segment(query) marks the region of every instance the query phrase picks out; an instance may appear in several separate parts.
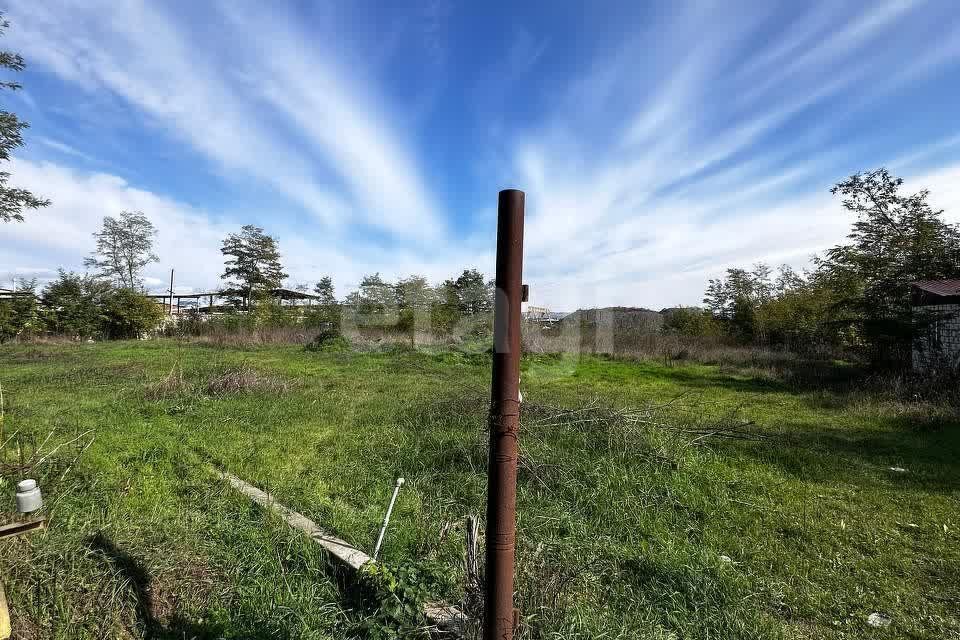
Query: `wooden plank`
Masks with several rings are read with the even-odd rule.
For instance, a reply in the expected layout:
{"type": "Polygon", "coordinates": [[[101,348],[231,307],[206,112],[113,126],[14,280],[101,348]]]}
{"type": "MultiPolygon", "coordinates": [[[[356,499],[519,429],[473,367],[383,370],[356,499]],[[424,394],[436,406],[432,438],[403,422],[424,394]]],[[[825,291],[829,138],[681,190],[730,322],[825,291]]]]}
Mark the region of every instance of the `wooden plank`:
{"type": "Polygon", "coordinates": [[[4,640],[9,639],[12,633],[8,607],[3,584],[0,582],[0,640],[4,640]]]}
{"type": "Polygon", "coordinates": [[[220,476],[228,481],[234,488],[262,506],[275,512],[292,527],[304,532],[317,542],[341,562],[356,570],[372,560],[369,556],[348,543],[325,531],[305,516],[282,505],[267,493],[228,473],[218,472],[220,476]]]}
{"type": "MultiPolygon", "coordinates": [[[[374,562],[368,555],[344,541],[325,531],[307,517],[280,504],[269,494],[228,473],[216,470],[217,475],[226,480],[235,489],[263,507],[275,512],[292,527],[305,533],[322,546],[335,558],[348,567],[358,570],[368,563],[374,562]]],[[[429,603],[424,606],[424,614],[430,624],[437,630],[452,636],[461,636],[466,622],[466,617],[457,607],[447,606],[442,603],[429,603]]]]}
{"type": "Polygon", "coordinates": [[[15,522],[0,526],[0,539],[17,536],[27,533],[43,529],[46,525],[46,520],[42,518],[41,519],[24,522],[15,522]]]}

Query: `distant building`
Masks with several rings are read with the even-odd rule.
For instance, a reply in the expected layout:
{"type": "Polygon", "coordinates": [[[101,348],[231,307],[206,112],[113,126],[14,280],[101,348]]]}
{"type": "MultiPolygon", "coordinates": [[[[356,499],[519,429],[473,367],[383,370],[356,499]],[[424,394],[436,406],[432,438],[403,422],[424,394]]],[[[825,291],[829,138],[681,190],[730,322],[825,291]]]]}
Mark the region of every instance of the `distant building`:
{"type": "Polygon", "coordinates": [[[960,279],[947,280],[921,281],[911,284],[911,304],[916,325],[920,330],[914,341],[912,358],[914,369],[921,370],[945,364],[956,368],[960,362],[960,279]]]}
{"type": "Polygon", "coordinates": [[[17,297],[36,297],[36,295],[33,291],[27,290],[17,290],[0,288],[0,300],[11,300],[17,297]]]}
{"type": "Polygon", "coordinates": [[[525,320],[542,324],[552,324],[558,322],[570,314],[559,312],[553,312],[549,309],[545,307],[529,305],[526,310],[522,315],[525,320]]]}

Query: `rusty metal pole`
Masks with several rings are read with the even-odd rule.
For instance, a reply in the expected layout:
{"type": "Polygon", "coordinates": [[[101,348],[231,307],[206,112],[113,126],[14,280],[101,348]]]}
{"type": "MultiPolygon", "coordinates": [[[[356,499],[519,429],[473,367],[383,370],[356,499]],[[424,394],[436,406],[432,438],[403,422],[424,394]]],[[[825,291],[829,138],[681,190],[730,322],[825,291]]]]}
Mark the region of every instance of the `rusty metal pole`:
{"type": "Polygon", "coordinates": [[[497,242],[491,406],[489,419],[490,441],[488,468],[488,483],[485,574],[484,640],[512,640],[514,622],[513,605],[515,538],[515,516],[519,413],[520,340],[524,203],[524,192],[509,188],[499,193],[497,242]]]}

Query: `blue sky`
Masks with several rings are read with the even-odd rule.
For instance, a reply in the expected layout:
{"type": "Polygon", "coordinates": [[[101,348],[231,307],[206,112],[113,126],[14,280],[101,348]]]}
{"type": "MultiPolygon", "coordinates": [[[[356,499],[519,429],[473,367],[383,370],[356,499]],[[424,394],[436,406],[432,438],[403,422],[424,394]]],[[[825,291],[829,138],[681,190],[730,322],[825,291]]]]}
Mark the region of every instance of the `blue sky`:
{"type": "Polygon", "coordinates": [[[31,122],[27,145],[12,162],[13,183],[50,197],[54,204],[21,224],[0,226],[0,278],[50,276],[57,267],[80,268],[102,216],[141,209],[157,224],[159,264],[149,267],[148,282],[158,290],[172,267],[183,291],[215,287],[222,268],[221,239],[244,223],[256,223],[278,237],[293,285],[331,274],[341,295],[374,270],[390,277],[419,273],[436,282],[472,265],[492,276],[496,192],[510,186],[527,191],[526,279],[534,302],[561,309],[613,304],[654,307],[698,303],[707,279],[758,260],[804,266],[810,255],[842,240],[851,219],[828,194],[829,186],[852,172],[886,165],[907,178],[910,188],[928,188],[953,222],[960,218],[960,13],[953,2],[667,3],[249,2],[241,1],[14,0],[6,5],[11,27],[0,44],[25,55],[24,91],[0,96],[6,107],[31,122]]]}

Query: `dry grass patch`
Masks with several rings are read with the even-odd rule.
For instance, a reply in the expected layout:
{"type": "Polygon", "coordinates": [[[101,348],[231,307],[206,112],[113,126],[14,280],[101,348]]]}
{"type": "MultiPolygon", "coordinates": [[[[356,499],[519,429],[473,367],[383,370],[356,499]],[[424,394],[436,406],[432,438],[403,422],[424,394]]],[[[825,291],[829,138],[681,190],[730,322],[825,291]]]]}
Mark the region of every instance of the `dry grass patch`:
{"type": "Polygon", "coordinates": [[[185,395],[192,390],[192,386],[189,382],[185,380],[182,368],[179,364],[171,369],[169,373],[159,380],[146,385],[145,393],[148,400],[158,400],[185,395]]]}
{"type": "Polygon", "coordinates": [[[216,376],[207,383],[206,390],[208,394],[217,396],[230,394],[259,392],[268,393],[284,393],[290,390],[291,384],[279,376],[266,374],[247,365],[242,365],[228,370],[216,376]]]}
{"type": "Polygon", "coordinates": [[[292,389],[292,384],[282,377],[265,373],[245,364],[220,370],[211,374],[186,376],[178,364],[159,380],[147,384],[145,393],[148,400],[159,400],[206,394],[212,396],[220,396],[247,393],[284,393],[292,389]]]}

